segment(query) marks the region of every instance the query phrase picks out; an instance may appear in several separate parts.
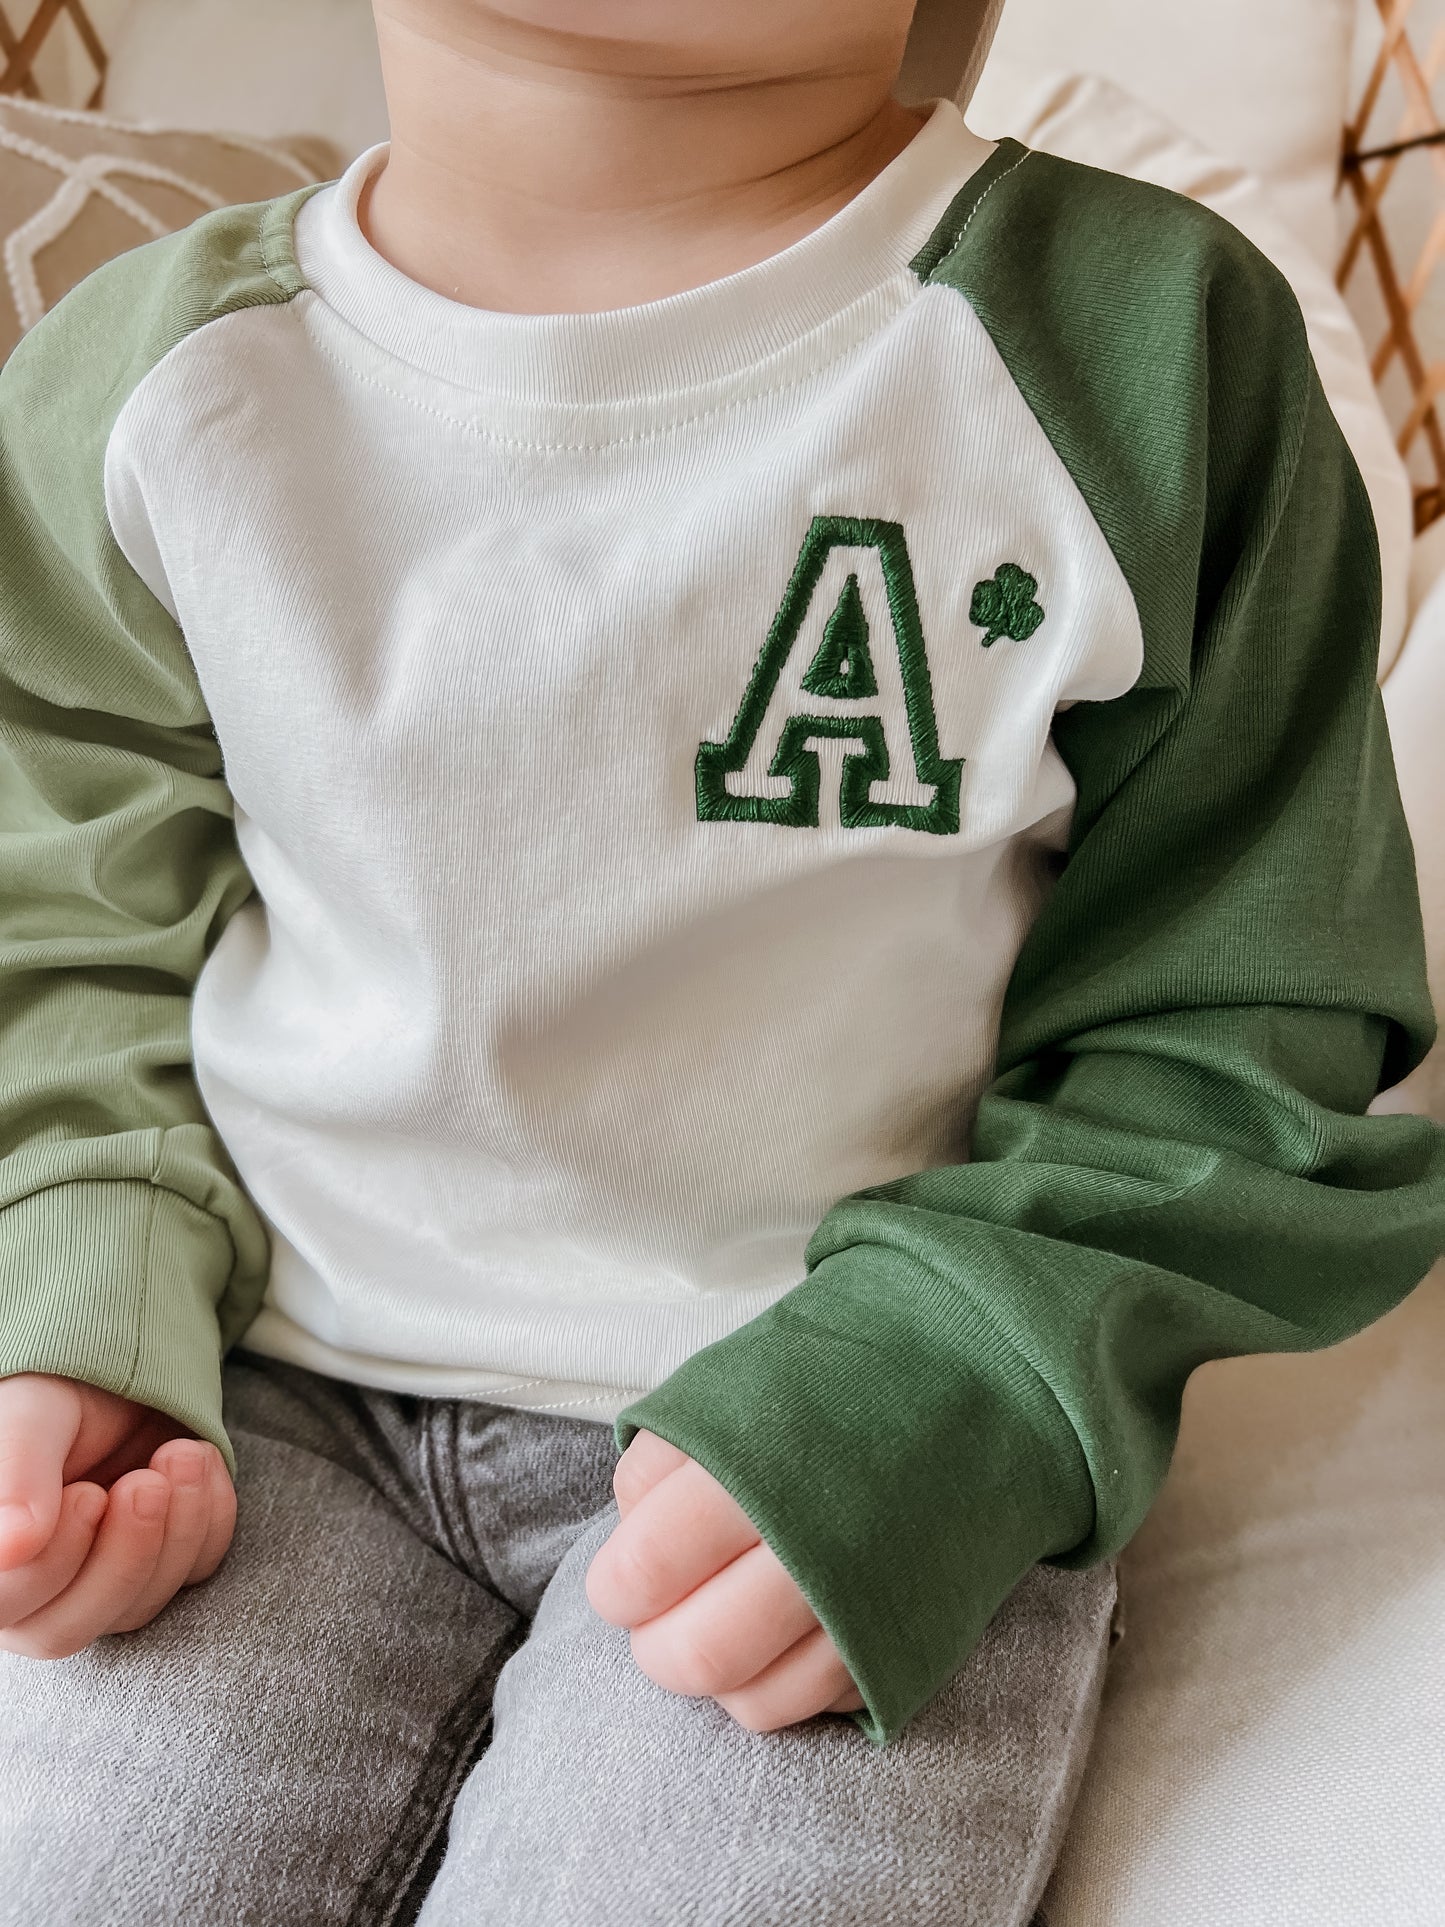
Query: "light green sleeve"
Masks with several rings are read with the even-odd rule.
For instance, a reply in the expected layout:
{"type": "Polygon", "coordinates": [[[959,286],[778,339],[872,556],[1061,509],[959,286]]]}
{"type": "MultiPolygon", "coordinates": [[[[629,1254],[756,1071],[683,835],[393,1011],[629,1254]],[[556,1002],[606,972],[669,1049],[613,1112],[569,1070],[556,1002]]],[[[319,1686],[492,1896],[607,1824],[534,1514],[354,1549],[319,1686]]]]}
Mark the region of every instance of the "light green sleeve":
{"type": "Polygon", "coordinates": [[[256,1312],[267,1274],[267,1236],[204,1112],[190,1064],[190,996],[200,968],[227,920],[252,891],[237,845],[221,756],[180,630],[118,550],[104,508],[104,455],[117,415],[138,384],[180,338],[234,307],[288,299],[299,285],[282,245],[297,196],[273,204],[221,211],[181,234],[123,255],[79,286],[21,342],[0,373],[0,1025],[0,1376],[36,1370],[73,1377],[157,1407],[232,1455],[221,1421],[220,1356],[256,1312]]]}
{"type": "Polygon", "coordinates": [[[1236,1353],[1307,1350],[1346,1338],[1402,1300],[1445,1247],[1445,1132],[1417,1117],[1363,1115],[1373,1096],[1421,1060],[1434,1035],[1413,866],[1375,679],[1380,617],[1379,556],[1368,496],[1319,385],[1295,300],[1278,273],[1227,224],[1173,195],[1006,144],[914,264],[919,276],[969,299],[1092,509],[1133,589],[1147,644],[1141,682],[1121,700],[1076,704],[1056,717],[1055,741],[1079,788],[1071,839],[1054,888],[1016,963],[1003,1016],[996,1078],[977,1112],[970,1164],[931,1169],[840,1199],[808,1242],[805,1279],[760,1317],[696,1354],[617,1419],[618,1446],[647,1426],[699,1461],[736,1497],[793,1575],[852,1671],[867,1706],[855,1723],[887,1745],[965,1659],[1000,1603],[1034,1561],[1087,1565],[1121,1549],[1142,1521],[1168,1468],[1186,1379],[1200,1363],[1236,1353]]]}

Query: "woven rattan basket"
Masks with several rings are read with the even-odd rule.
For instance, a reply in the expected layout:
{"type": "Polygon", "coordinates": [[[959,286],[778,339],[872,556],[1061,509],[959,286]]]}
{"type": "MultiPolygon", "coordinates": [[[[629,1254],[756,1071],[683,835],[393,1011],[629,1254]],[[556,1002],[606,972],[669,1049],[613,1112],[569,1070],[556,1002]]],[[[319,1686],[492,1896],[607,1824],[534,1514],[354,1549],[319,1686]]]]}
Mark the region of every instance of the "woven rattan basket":
{"type": "MultiPolygon", "coordinates": [[[[1445,53],[1445,0],[1362,0],[1357,103],[1342,133],[1340,181],[1343,245],[1337,277],[1371,346],[1374,374],[1413,480],[1417,531],[1445,515],[1445,434],[1438,409],[1445,386],[1445,277],[1438,277],[1445,251],[1445,131],[1435,104],[1445,53]]],[[[107,35],[124,10],[126,0],[0,0],[0,92],[17,92],[71,107],[96,107],[103,100],[107,35]]]]}

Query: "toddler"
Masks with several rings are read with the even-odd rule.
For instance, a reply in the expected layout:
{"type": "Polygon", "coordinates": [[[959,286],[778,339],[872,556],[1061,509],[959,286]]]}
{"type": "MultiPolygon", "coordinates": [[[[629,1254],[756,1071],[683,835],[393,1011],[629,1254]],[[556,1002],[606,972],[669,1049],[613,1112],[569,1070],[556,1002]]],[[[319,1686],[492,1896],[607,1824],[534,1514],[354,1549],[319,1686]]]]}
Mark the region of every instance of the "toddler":
{"type": "MultiPolygon", "coordinates": [[[[909,0],[375,0],[393,136],[323,187],[216,213],[93,274],[23,341],[0,378],[3,1087],[0,1102],[0,1920],[5,1925],[789,1927],[883,1922],[1022,1927],[1037,1908],[1086,1753],[1115,1611],[1114,1562],[1160,1487],[1190,1371],[1223,1355],[1333,1343],[1403,1299],[1445,1244],[1445,1133],[1365,1110],[1432,1042],[1418,903],[1377,689],[1380,569],[1370,509],[1281,276],[1223,220],[1171,194],[971,133],[955,100],[896,100],[909,0]]],[[[976,73],[995,7],[972,0],[976,73]]]]}

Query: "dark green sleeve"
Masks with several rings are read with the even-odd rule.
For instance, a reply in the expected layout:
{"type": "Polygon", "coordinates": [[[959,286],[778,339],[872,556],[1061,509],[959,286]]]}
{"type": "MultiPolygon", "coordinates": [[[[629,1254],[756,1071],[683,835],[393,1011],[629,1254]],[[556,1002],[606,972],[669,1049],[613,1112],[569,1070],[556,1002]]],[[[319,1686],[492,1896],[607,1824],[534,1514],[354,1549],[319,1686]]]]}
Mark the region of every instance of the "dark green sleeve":
{"type": "Polygon", "coordinates": [[[1275,270],[1226,224],[1170,194],[1031,154],[917,271],[969,298],[1096,516],[1133,588],[1147,644],[1142,679],[1122,700],[1076,704],[1056,716],[1055,740],[1079,787],[1071,839],[1052,892],[1017,961],[1003,1013],[996,1078],[977,1111],[970,1164],[931,1169],[840,1199],[807,1244],[807,1277],[760,1317],[696,1354],[617,1420],[618,1446],[647,1426],[698,1460],[739,1500],[807,1595],[867,1701],[856,1723],[886,1745],[963,1661],[1001,1601],[1035,1560],[1084,1566],[1121,1549],[1142,1521],[1168,1468],[1187,1376],[1202,1362],[1238,1353],[1307,1350],[1346,1338],[1402,1300],[1445,1247],[1445,1134],[1423,1118],[1363,1116],[1373,1096],[1418,1063],[1434,1037],[1414,869],[1375,680],[1380,614],[1379,555],[1367,493],[1319,386],[1295,300],[1275,270]]]}
{"type": "Polygon", "coordinates": [[[261,209],[224,210],[181,235],[122,256],[79,287],[24,339],[0,372],[0,1236],[0,1376],[36,1370],[82,1379],[167,1412],[232,1456],[221,1422],[220,1355],[255,1313],[266,1279],[267,1237],[204,1111],[190,1068],[190,999],[196,976],[226,921],[252,891],[238,847],[219,750],[179,627],[125,561],[106,518],[103,462],[112,427],[130,393],[182,335],[236,304],[285,299],[289,289],[261,259],[261,209]]]}

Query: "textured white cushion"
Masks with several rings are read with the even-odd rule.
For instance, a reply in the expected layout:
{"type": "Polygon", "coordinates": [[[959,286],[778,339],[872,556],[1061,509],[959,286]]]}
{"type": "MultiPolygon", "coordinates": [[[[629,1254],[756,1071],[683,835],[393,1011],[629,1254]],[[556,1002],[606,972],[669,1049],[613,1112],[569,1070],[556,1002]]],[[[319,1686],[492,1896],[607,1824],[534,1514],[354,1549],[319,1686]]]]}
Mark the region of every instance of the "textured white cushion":
{"type": "Polygon", "coordinates": [[[304,134],[325,138],[346,161],[387,135],[387,119],[370,0],[177,0],[132,0],[114,32],[105,95],[106,111],[122,118],[229,131],[269,139],[304,134]]]}
{"type": "Polygon", "coordinates": [[[1041,150],[1168,187],[1212,207],[1245,233],[1285,274],[1299,299],[1322,382],[1370,492],[1381,547],[1383,604],[1380,666],[1382,677],[1399,653],[1406,624],[1413,521],[1409,481],[1376,390],[1357,328],[1333,281],[1280,212],[1272,191],[1246,169],[1220,160],[1150,107],[1105,80],[1019,62],[996,51],[988,60],[967,112],[969,125],[990,139],[1008,133],[1041,150]]]}
{"type": "MultiPolygon", "coordinates": [[[[1383,688],[1401,791],[1414,841],[1425,926],[1432,992],[1437,1012],[1445,1013],[1445,755],[1445,579],[1442,575],[1427,594],[1411,624],[1405,646],[1383,688]]],[[[1445,1036],[1415,1074],[1376,1106],[1380,1109],[1406,1109],[1427,1113],[1445,1124],[1445,1042],[1445,1036]]],[[[1439,1423],[1445,1426],[1445,1394],[1442,1390],[1439,1423]]],[[[1445,1885],[1442,1881],[1440,1916],[1445,1919],[1445,1885]]]]}
{"type": "Polygon", "coordinates": [[[1438,1270],[1404,1305],[1349,1343],[1316,1355],[1227,1361],[1203,1367],[1189,1383],[1180,1446],[1162,1497],[1122,1561],[1124,1636],[1112,1657],[1099,1733],[1044,1909],[1048,1927],[1433,1927],[1445,1920],[1445,1752],[1441,1740],[1445,1687],[1445,1268],[1438,1270]]]}
{"type": "MultiPolygon", "coordinates": [[[[1338,242],[1333,197],[1349,81],[1356,0],[1007,0],[995,42],[996,55],[1030,65],[1101,74],[1160,112],[1215,154],[1248,167],[1268,183],[1282,212],[1328,271],[1333,267],[1338,242]]],[[[930,8],[954,9],[968,0],[922,0],[930,8]]]]}

